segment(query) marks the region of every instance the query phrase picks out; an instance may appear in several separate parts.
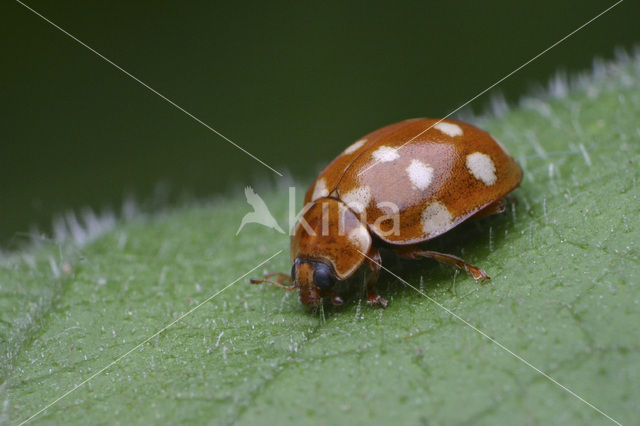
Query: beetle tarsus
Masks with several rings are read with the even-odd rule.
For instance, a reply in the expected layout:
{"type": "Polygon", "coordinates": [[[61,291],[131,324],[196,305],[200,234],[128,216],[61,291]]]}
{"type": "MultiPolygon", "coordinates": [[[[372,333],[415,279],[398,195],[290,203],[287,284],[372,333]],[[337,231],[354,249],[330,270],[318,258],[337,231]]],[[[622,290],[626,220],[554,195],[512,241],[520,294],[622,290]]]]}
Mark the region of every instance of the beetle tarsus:
{"type": "Polygon", "coordinates": [[[490,280],[490,278],[486,272],[482,269],[465,263],[465,267],[464,268],[467,272],[471,274],[473,278],[477,281],[479,280],[481,281],[490,280]]]}
{"type": "Polygon", "coordinates": [[[368,304],[373,307],[378,307],[386,308],[388,305],[388,301],[380,296],[373,290],[368,292],[367,301],[368,304]]]}

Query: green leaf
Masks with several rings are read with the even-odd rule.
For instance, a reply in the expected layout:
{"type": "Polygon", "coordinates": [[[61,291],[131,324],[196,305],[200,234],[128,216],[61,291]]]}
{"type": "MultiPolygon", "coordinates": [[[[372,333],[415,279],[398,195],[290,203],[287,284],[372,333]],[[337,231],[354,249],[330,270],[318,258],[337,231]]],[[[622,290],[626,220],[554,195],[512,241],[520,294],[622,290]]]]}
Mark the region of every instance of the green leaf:
{"type": "MultiPolygon", "coordinates": [[[[493,278],[484,286],[446,266],[429,261],[402,262],[385,253],[383,264],[423,291],[441,307],[384,273],[379,280],[379,292],[391,302],[386,310],[372,309],[358,299],[342,308],[309,313],[294,295],[269,286],[249,286],[247,276],[137,349],[130,350],[280,250],[285,251],[248,276],[260,276],[263,270],[288,272],[288,237],[251,223],[236,237],[239,220],[249,209],[242,196],[126,221],[92,243],[48,245],[3,257],[0,272],[0,328],[1,350],[0,421],[21,422],[75,387],[82,385],[37,416],[37,422],[81,424],[111,421],[122,423],[391,423],[574,424],[611,422],[585,401],[622,423],[634,423],[640,415],[640,353],[639,348],[640,270],[638,218],[640,214],[640,62],[629,60],[596,68],[593,75],[578,79],[565,94],[563,82],[555,84],[555,94],[526,99],[520,107],[495,117],[471,119],[501,140],[525,169],[524,180],[506,214],[463,225],[432,244],[484,268],[493,278]],[[444,306],[583,398],[584,402],[445,311],[444,306]]],[[[259,191],[285,229],[288,205],[287,190],[259,191]]]]}

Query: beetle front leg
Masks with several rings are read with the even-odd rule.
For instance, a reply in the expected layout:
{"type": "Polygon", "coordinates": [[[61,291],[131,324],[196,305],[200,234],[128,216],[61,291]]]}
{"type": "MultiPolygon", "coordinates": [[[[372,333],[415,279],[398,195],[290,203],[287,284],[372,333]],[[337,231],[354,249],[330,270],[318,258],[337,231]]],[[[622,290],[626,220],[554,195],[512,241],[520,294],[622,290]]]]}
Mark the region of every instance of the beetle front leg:
{"type": "Polygon", "coordinates": [[[284,284],[285,281],[292,282],[292,279],[290,275],[283,273],[276,272],[274,273],[268,273],[264,274],[265,279],[269,279],[273,277],[277,277],[275,281],[276,281],[281,284],[284,284]]]}
{"type": "Polygon", "coordinates": [[[376,249],[372,248],[365,259],[366,264],[372,272],[372,273],[368,280],[366,285],[367,293],[367,303],[372,306],[379,306],[386,308],[389,302],[376,293],[374,286],[378,278],[381,267],[381,257],[379,251],[376,249]]]}
{"type": "Polygon", "coordinates": [[[289,275],[282,273],[264,273],[264,279],[257,279],[251,278],[250,281],[251,284],[258,284],[267,283],[283,289],[288,291],[292,291],[297,288],[291,277],[289,275]],[[284,285],[285,281],[289,281],[292,285],[284,285]],[[269,279],[272,277],[277,277],[275,281],[269,279]]]}
{"type": "Polygon", "coordinates": [[[467,263],[462,259],[456,256],[448,254],[433,251],[423,250],[416,246],[403,246],[394,248],[394,249],[400,256],[411,259],[426,258],[430,258],[440,262],[452,265],[464,270],[471,274],[475,280],[483,280],[481,281],[491,279],[483,269],[467,263]]]}
{"type": "Polygon", "coordinates": [[[470,217],[473,219],[479,219],[494,215],[503,213],[506,208],[506,202],[504,198],[496,201],[490,204],[470,217]]]}

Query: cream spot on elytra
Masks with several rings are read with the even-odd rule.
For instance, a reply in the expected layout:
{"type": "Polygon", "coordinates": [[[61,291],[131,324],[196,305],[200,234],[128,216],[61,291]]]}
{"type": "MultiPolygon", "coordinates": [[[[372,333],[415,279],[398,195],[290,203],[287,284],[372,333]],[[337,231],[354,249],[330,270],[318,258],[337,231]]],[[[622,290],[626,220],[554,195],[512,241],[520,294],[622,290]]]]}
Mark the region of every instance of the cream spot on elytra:
{"type": "Polygon", "coordinates": [[[362,139],[357,141],[348,147],[342,152],[345,154],[350,154],[356,151],[360,148],[366,143],[366,139],[362,139]]]}
{"type": "Polygon", "coordinates": [[[433,126],[434,128],[451,137],[454,137],[463,135],[463,131],[459,125],[442,121],[433,126]]]}
{"type": "Polygon", "coordinates": [[[400,156],[395,148],[393,148],[386,146],[382,146],[372,153],[373,157],[379,162],[390,162],[395,160],[399,158],[400,156]]]}
{"type": "Polygon", "coordinates": [[[362,213],[367,207],[371,200],[371,189],[367,186],[356,188],[344,194],[341,194],[341,200],[352,210],[357,213],[362,213]]]}
{"type": "Polygon", "coordinates": [[[329,192],[327,188],[325,179],[321,178],[316,182],[312,195],[312,201],[314,201],[320,198],[325,197],[329,194],[329,192]]]}
{"type": "Polygon", "coordinates": [[[364,252],[364,251],[368,251],[369,247],[371,243],[371,237],[367,229],[363,226],[359,226],[349,232],[348,237],[349,241],[359,249],[364,252]]]}
{"type": "Polygon", "coordinates": [[[433,168],[414,158],[406,169],[407,174],[411,182],[417,189],[421,190],[425,190],[430,184],[432,180],[434,171],[433,168]]]}
{"type": "Polygon", "coordinates": [[[452,225],[453,218],[446,206],[441,203],[436,201],[425,208],[422,214],[422,223],[423,231],[426,236],[433,236],[441,234],[450,229],[452,225]]]}
{"type": "Polygon", "coordinates": [[[497,180],[495,164],[487,154],[476,152],[467,156],[466,161],[466,166],[475,178],[482,181],[484,184],[489,186],[494,184],[497,180]]]}

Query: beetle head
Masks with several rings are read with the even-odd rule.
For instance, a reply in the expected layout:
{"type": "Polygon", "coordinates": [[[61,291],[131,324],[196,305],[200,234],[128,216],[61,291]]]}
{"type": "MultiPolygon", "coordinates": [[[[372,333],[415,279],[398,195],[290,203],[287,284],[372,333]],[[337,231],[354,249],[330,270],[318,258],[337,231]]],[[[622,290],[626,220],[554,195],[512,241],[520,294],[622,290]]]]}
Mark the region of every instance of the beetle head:
{"type": "Polygon", "coordinates": [[[314,307],[319,305],[323,297],[329,296],[334,305],[338,305],[342,304],[342,300],[333,290],[336,280],[335,274],[329,266],[323,262],[303,260],[298,257],[292,267],[291,276],[299,290],[299,295],[301,303],[310,307],[314,307]]]}

